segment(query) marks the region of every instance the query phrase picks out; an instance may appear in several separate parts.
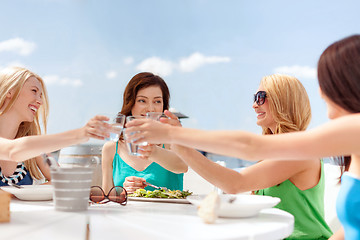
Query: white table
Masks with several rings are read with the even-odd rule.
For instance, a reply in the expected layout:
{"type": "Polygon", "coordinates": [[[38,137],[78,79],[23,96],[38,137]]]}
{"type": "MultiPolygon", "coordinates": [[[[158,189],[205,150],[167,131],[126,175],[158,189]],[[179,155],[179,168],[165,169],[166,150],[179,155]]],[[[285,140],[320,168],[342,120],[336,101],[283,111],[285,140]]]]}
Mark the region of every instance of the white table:
{"type": "Polygon", "coordinates": [[[92,205],[86,212],[66,212],[54,211],[53,201],[42,201],[34,202],[12,199],[10,207],[11,211],[11,223],[0,223],[0,233],[1,239],[15,239],[40,240],[44,239],[84,240],[86,235],[86,223],[88,218],[90,223],[90,240],[96,240],[119,239],[123,240],[132,239],[281,239],[290,235],[293,231],[294,219],[291,214],[274,208],[262,210],[257,217],[232,219],[226,218],[218,218],[215,224],[204,224],[197,215],[196,206],[189,204],[161,203],[129,201],[126,207],[113,203],[102,205],[92,205]]]}

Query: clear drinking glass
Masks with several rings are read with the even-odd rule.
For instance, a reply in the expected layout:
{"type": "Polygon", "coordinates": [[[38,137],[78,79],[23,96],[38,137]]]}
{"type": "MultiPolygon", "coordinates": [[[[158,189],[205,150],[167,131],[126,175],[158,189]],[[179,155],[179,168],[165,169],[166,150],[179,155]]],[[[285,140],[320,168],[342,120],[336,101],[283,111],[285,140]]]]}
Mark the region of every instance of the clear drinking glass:
{"type": "Polygon", "coordinates": [[[111,118],[110,119],[109,123],[111,126],[110,134],[109,138],[106,138],[107,141],[112,141],[116,142],[118,141],[122,131],[124,127],[126,116],[120,113],[118,113],[115,117],[111,118]]]}
{"type": "Polygon", "coordinates": [[[159,121],[161,117],[163,117],[167,118],[167,116],[162,112],[149,112],[146,114],[146,118],[151,119],[157,121],[159,121]]]}
{"type": "MultiPolygon", "coordinates": [[[[141,155],[138,151],[141,146],[145,146],[149,143],[145,142],[144,142],[140,144],[135,144],[130,141],[126,141],[126,135],[125,137],[126,144],[129,154],[132,155],[137,156],[141,156],[141,155]]],[[[135,119],[142,119],[147,118],[144,116],[130,116],[126,117],[126,122],[129,122],[135,119]]],[[[131,132],[130,134],[132,134],[131,132]]]]}

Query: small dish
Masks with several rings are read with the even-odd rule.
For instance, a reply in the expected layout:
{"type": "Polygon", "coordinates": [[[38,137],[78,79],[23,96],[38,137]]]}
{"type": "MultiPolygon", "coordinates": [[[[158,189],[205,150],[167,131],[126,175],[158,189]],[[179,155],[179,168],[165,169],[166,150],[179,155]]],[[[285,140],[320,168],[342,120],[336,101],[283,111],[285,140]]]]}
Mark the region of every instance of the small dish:
{"type": "Polygon", "coordinates": [[[1,187],[1,189],[12,194],[17,198],[21,200],[33,201],[52,200],[53,196],[53,186],[51,185],[22,185],[21,188],[16,188],[11,186],[7,186],[1,187]]]}
{"type": "MultiPolygon", "coordinates": [[[[253,195],[237,194],[235,195],[225,194],[223,195],[219,195],[221,200],[220,207],[218,211],[219,217],[230,218],[239,218],[252,217],[257,215],[262,209],[274,207],[280,202],[280,198],[268,196],[253,195]],[[235,200],[231,202],[229,200],[233,198],[235,196],[236,196],[235,200]]],[[[189,202],[197,206],[199,206],[201,202],[207,195],[195,195],[193,196],[188,196],[187,199],[189,202]]]]}

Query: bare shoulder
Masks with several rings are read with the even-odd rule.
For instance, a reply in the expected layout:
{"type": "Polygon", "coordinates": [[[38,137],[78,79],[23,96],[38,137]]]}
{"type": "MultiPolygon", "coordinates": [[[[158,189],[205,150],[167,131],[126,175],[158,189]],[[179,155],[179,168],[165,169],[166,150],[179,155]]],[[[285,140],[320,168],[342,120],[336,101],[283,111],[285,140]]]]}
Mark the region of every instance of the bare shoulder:
{"type": "Polygon", "coordinates": [[[295,162],[298,162],[297,167],[301,168],[302,172],[313,175],[317,175],[320,173],[321,167],[321,163],[320,159],[303,159],[301,160],[295,160],[295,162]]]}
{"type": "Polygon", "coordinates": [[[297,166],[302,169],[301,170],[291,178],[289,180],[293,182],[298,188],[302,190],[306,190],[314,187],[319,183],[321,176],[321,163],[320,159],[306,159],[304,160],[299,160],[299,163],[302,163],[302,167],[301,165],[297,166]]]}
{"type": "Polygon", "coordinates": [[[36,160],[36,164],[39,166],[48,166],[43,157],[42,156],[38,156],[34,159],[36,160]]]}
{"type": "Polygon", "coordinates": [[[114,154],[115,156],[116,148],[116,142],[109,141],[104,144],[102,150],[102,162],[110,162],[110,160],[112,161],[114,154]]]}
{"type": "Polygon", "coordinates": [[[262,161],[260,165],[265,165],[261,167],[263,167],[269,171],[273,173],[282,174],[287,175],[289,179],[290,178],[300,175],[315,174],[319,172],[321,166],[320,161],[319,159],[302,159],[298,160],[278,160],[266,161],[262,161]]]}
{"type": "Polygon", "coordinates": [[[353,130],[354,131],[360,131],[360,113],[355,113],[353,114],[349,114],[345,116],[341,117],[338,118],[331,121],[330,122],[328,125],[332,126],[333,125],[342,129],[342,130],[349,129],[353,130]]]}
{"type": "MultiPolygon", "coordinates": [[[[348,118],[350,120],[356,120],[360,120],[360,113],[353,113],[355,114],[350,114],[347,116],[342,118],[344,118],[344,119],[348,118]]],[[[360,121],[357,121],[357,124],[360,125],[359,122],[360,121]]]]}
{"type": "Polygon", "coordinates": [[[40,168],[44,167],[42,166],[47,166],[47,165],[44,160],[43,157],[39,156],[38,156],[35,158],[37,166],[40,168]]]}
{"type": "Polygon", "coordinates": [[[107,142],[103,145],[102,152],[107,151],[105,152],[110,151],[114,151],[115,153],[116,147],[116,142],[109,141],[107,142]]]}
{"type": "Polygon", "coordinates": [[[281,179],[284,180],[283,178],[288,179],[296,175],[301,174],[310,170],[316,166],[316,161],[313,160],[315,159],[309,160],[276,160],[272,159],[272,160],[261,161],[249,167],[248,168],[248,169],[253,171],[253,174],[260,174],[272,176],[277,176],[277,177],[281,176],[281,179]]]}

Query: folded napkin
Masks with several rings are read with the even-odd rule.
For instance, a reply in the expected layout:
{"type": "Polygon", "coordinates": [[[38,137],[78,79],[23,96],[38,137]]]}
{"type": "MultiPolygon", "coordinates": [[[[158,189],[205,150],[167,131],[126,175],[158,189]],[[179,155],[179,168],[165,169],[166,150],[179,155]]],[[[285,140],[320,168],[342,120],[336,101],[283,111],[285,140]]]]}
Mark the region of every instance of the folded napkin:
{"type": "Polygon", "coordinates": [[[198,215],[205,223],[210,224],[214,223],[216,220],[218,216],[218,212],[220,205],[220,198],[217,192],[211,192],[204,198],[199,206],[198,211],[198,215]]]}

